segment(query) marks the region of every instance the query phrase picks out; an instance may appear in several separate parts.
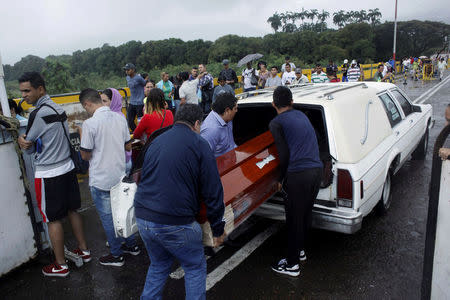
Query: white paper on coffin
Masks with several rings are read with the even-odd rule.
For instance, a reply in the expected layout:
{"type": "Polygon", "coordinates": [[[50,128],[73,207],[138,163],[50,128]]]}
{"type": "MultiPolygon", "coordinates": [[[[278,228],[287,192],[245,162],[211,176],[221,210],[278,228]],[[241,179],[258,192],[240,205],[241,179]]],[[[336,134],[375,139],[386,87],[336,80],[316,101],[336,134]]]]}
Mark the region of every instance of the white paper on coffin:
{"type": "Polygon", "coordinates": [[[114,228],[116,236],[125,238],[129,237],[138,231],[138,228],[136,222],[134,207],[134,198],[137,188],[136,183],[122,182],[123,176],[118,184],[113,187],[110,191],[111,201],[111,205],[114,228]]]}
{"type": "MultiPolygon", "coordinates": [[[[224,216],[223,220],[225,221],[225,226],[224,230],[227,235],[229,235],[234,229],[234,214],[231,205],[229,205],[225,207],[224,216]]],[[[207,220],[207,222],[200,224],[202,229],[203,235],[203,243],[206,247],[207,246],[213,247],[214,246],[212,230],[211,229],[210,224],[207,220]]]]}

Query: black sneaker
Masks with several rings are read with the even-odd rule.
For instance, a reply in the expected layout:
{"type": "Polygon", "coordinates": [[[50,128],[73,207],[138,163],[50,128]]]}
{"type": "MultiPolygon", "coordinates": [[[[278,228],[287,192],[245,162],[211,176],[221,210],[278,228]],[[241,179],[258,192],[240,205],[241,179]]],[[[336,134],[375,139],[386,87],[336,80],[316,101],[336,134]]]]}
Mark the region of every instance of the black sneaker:
{"type": "Polygon", "coordinates": [[[306,261],[307,257],[306,258],[306,254],[304,250],[301,250],[299,256],[300,261],[306,261]]]}
{"type": "Polygon", "coordinates": [[[281,259],[278,263],[273,266],[272,265],[272,270],[278,273],[287,275],[291,276],[296,277],[300,275],[300,268],[298,264],[290,265],[289,266],[286,259],[281,259]]]}
{"type": "Polygon", "coordinates": [[[101,265],[112,266],[117,266],[119,267],[124,265],[124,258],[125,257],[121,256],[116,257],[111,254],[107,254],[109,255],[101,256],[103,257],[99,258],[99,261],[101,265]]]}
{"type": "Polygon", "coordinates": [[[139,247],[136,245],[132,247],[127,247],[126,245],[122,244],[121,248],[124,254],[125,253],[130,254],[134,256],[135,256],[139,255],[141,251],[139,247]]]}

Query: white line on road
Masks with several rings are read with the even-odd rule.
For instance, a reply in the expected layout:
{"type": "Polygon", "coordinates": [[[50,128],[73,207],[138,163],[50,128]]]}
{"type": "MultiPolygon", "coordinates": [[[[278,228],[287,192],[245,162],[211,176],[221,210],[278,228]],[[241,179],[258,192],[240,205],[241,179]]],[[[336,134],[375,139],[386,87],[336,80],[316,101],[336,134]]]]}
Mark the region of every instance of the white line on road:
{"type": "Polygon", "coordinates": [[[424,92],[424,93],[414,100],[413,102],[417,104],[421,104],[425,102],[431,97],[443,86],[447,83],[450,82],[450,76],[449,76],[446,78],[441,82],[429,90],[424,92]]]}
{"type": "Polygon", "coordinates": [[[225,276],[242,262],[256,249],[270,237],[280,229],[283,223],[277,222],[264,231],[260,233],[256,236],[249,242],[243,247],[239,250],[231,257],[207,275],[206,284],[206,289],[207,291],[212,288],[215,284],[225,277],[225,276]]]}

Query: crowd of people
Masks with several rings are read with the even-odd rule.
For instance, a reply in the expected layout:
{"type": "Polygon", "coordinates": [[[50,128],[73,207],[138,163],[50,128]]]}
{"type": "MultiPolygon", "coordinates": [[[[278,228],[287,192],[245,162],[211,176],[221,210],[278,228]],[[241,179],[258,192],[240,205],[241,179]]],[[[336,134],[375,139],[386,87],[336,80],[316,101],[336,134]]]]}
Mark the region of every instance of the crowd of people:
{"type": "MultiPolygon", "coordinates": [[[[205,299],[206,264],[202,242],[202,231],[195,218],[199,210],[199,198],[205,203],[214,239],[214,245],[219,246],[225,240],[223,190],[215,158],[237,147],[233,135],[233,121],[238,109],[234,89],[239,80],[235,71],[230,68],[228,60],[223,60],[224,67],[218,78],[218,86],[214,87],[213,77],[203,64],[171,77],[165,72],[161,73],[161,80],[156,83],[145,74],[138,74],[135,65],[128,63],[124,66],[127,82],[131,93],[126,116],[122,113],[123,99],[118,90],[109,87],[100,93],[90,88],[82,90],[78,100],[90,117],[80,127],[75,126],[81,138],[80,152],[82,159],[89,162],[89,182],[90,192],[106,236],[109,251],[98,259],[102,265],[119,267],[125,265],[125,254],[139,255],[141,251],[134,235],[125,239],[115,236],[112,216],[110,191],[131,168],[131,137],[144,141],[160,130],[166,131],[153,141],[145,154],[141,179],[135,197],[135,212],[139,232],[151,261],[141,299],[159,299],[174,259],[178,260],[186,273],[186,298],[191,299],[205,299]]],[[[287,257],[276,262],[271,268],[276,272],[292,276],[300,275],[299,261],[306,259],[305,246],[311,215],[312,204],[318,192],[322,169],[314,128],[303,113],[293,108],[293,99],[289,86],[309,83],[308,77],[287,56],[279,77],[279,68],[273,65],[269,70],[265,62],[259,62],[256,70],[250,62],[241,74],[245,93],[260,88],[274,88],[273,104],[278,116],[271,121],[269,128],[273,135],[280,159],[280,175],[278,179],[278,189],[286,192],[286,217],[289,237],[287,257]]],[[[80,194],[70,142],[67,136],[68,129],[67,117],[63,109],[52,101],[47,93],[43,77],[38,72],[28,72],[19,78],[19,87],[24,101],[36,107],[30,115],[26,132],[20,135],[18,142],[23,151],[34,155],[36,196],[43,221],[47,223],[55,258],[54,262],[41,268],[45,276],[66,277],[70,272],[64,254],[64,233],[61,220],[68,216],[78,245],[72,252],[88,263],[92,258],[84,234],[82,219],[77,211],[80,207],[80,194]]],[[[310,77],[312,83],[339,82],[337,65],[330,60],[325,72],[319,63],[310,77]]],[[[358,81],[364,79],[363,70],[355,60],[344,60],[342,81],[358,81]]],[[[385,64],[379,64],[375,81],[386,81],[392,70],[385,64]]],[[[15,115],[19,109],[12,100],[11,113],[15,115]]]]}

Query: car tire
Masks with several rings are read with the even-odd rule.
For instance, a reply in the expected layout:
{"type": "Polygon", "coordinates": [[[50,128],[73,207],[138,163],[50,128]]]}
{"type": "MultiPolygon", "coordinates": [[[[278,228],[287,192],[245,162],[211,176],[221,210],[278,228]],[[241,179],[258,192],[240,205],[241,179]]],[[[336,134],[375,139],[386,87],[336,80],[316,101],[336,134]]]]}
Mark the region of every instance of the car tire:
{"type": "Polygon", "coordinates": [[[412,154],[412,159],[415,160],[423,160],[425,159],[428,148],[429,136],[429,132],[428,127],[425,133],[421,139],[418,145],[412,154]]]}
{"type": "Polygon", "coordinates": [[[392,172],[388,171],[383,187],[382,195],[376,207],[376,211],[378,215],[382,215],[386,214],[386,213],[389,208],[391,204],[391,188],[392,184],[391,179],[391,173],[392,172]]]}

